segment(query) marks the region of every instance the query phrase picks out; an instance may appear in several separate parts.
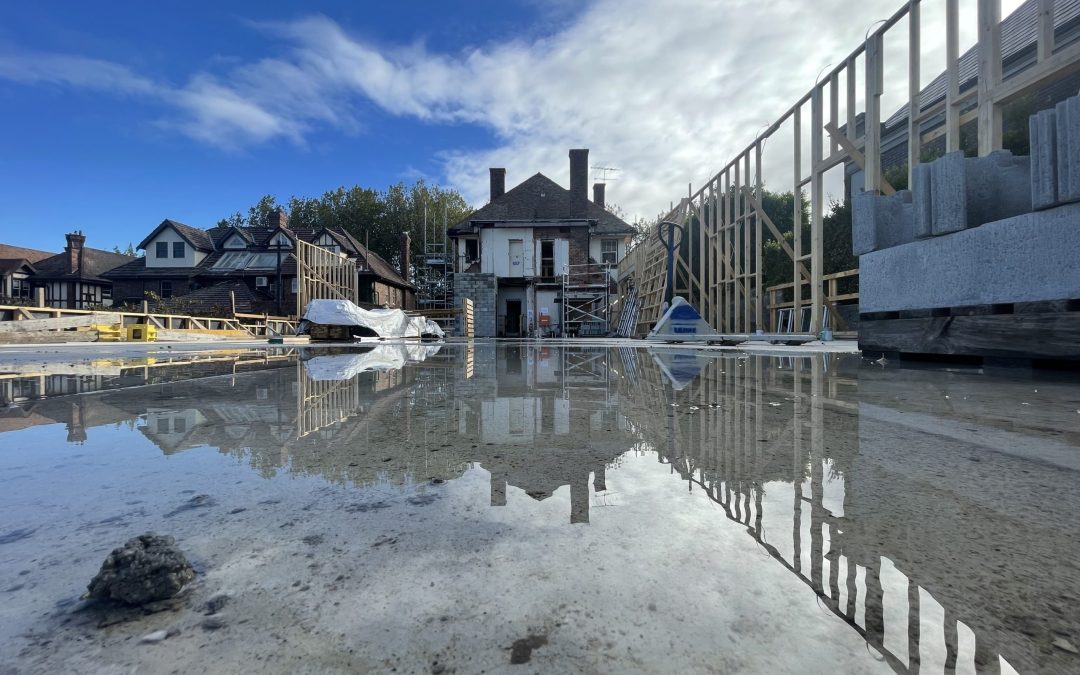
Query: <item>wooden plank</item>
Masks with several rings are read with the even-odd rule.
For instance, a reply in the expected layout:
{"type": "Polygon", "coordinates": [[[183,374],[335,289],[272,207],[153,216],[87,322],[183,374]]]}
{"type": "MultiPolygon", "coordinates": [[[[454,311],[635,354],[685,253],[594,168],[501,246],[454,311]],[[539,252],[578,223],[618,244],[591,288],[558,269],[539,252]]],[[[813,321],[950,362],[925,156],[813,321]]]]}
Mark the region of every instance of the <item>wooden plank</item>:
{"type": "Polygon", "coordinates": [[[98,338],[98,331],[88,330],[82,331],[43,331],[21,332],[8,332],[0,333],[0,344],[47,344],[95,342],[98,338]]]}
{"type": "Polygon", "coordinates": [[[14,321],[0,321],[0,333],[22,333],[90,326],[96,324],[117,323],[114,315],[102,313],[100,314],[86,314],[77,316],[43,319],[29,319],[14,321]]]}
{"type": "MultiPolygon", "coordinates": [[[[853,143],[840,134],[839,130],[834,127],[830,124],[826,124],[825,129],[839,144],[844,151],[848,153],[854,163],[861,169],[865,170],[865,159],[863,155],[853,143]]],[[[893,195],[896,191],[894,187],[883,177],[881,177],[879,186],[882,194],[887,195],[893,195]]]]}
{"type": "Polygon", "coordinates": [[[980,315],[871,320],[860,320],[859,333],[859,345],[861,350],[919,354],[962,355],[1017,358],[1043,358],[1080,360],[1080,312],[980,315]]]}

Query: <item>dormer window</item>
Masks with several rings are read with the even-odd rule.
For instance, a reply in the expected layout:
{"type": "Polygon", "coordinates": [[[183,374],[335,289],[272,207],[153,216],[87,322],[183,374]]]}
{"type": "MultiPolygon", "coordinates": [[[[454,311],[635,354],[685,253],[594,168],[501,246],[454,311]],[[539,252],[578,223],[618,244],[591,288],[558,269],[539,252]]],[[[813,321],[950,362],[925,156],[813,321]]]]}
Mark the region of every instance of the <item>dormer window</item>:
{"type": "Polygon", "coordinates": [[[336,240],[328,234],[324,234],[317,240],[317,245],[333,253],[340,253],[341,251],[340,246],[336,240]]]}
{"type": "Polygon", "coordinates": [[[292,248],[292,243],[288,236],[283,233],[279,232],[271,238],[267,245],[272,248],[292,248]]]}
{"type": "Polygon", "coordinates": [[[172,242],[172,257],[178,259],[184,258],[186,254],[185,250],[185,246],[184,242],[172,242]]]}
{"type": "Polygon", "coordinates": [[[238,234],[233,233],[226,241],[223,246],[224,249],[234,250],[247,248],[247,242],[238,234]]]}
{"type": "Polygon", "coordinates": [[[155,249],[155,257],[161,259],[165,259],[169,257],[169,242],[156,242],[155,249]]]}

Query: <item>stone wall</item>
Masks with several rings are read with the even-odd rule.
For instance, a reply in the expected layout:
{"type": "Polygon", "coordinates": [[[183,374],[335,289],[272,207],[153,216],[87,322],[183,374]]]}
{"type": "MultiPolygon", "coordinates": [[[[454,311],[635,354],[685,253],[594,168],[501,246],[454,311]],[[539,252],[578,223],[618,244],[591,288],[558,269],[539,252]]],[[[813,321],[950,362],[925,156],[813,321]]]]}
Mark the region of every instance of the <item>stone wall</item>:
{"type": "Polygon", "coordinates": [[[473,300],[474,306],[474,337],[496,337],[497,287],[495,275],[482,273],[455,273],[454,280],[455,307],[461,307],[463,298],[469,298],[473,300]]]}

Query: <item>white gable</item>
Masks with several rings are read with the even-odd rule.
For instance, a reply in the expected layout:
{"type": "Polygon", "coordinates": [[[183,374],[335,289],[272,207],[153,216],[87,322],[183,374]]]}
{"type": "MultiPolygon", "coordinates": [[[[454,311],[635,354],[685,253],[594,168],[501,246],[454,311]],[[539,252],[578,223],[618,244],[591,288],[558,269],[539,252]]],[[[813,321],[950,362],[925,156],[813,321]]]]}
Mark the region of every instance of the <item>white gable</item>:
{"type": "Polygon", "coordinates": [[[289,237],[283,233],[279,232],[271,238],[271,239],[266,245],[272,247],[279,246],[282,248],[292,248],[292,243],[289,237]]]}
{"type": "Polygon", "coordinates": [[[223,248],[228,249],[243,249],[247,248],[247,241],[237,233],[233,233],[223,244],[223,248]]]}

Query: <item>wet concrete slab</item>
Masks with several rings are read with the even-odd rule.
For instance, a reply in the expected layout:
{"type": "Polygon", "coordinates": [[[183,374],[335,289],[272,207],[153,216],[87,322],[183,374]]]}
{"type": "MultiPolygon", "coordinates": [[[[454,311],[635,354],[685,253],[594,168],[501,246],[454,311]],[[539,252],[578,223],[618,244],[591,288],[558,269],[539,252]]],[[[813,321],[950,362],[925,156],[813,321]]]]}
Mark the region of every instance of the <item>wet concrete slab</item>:
{"type": "Polygon", "coordinates": [[[780,356],[659,345],[492,343],[244,350],[220,361],[192,353],[160,366],[129,354],[95,368],[83,362],[9,367],[0,383],[0,672],[612,672],[920,672],[967,671],[1068,672],[1080,669],[1080,502],[1080,385],[1067,374],[899,366],[825,351],[780,356]],[[109,550],[148,530],[173,536],[195,566],[198,578],[171,604],[131,610],[79,600],[109,550]]]}

